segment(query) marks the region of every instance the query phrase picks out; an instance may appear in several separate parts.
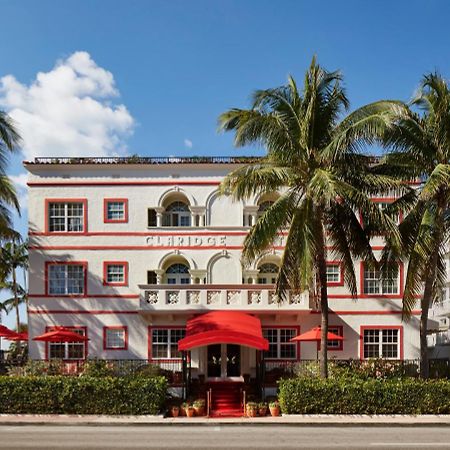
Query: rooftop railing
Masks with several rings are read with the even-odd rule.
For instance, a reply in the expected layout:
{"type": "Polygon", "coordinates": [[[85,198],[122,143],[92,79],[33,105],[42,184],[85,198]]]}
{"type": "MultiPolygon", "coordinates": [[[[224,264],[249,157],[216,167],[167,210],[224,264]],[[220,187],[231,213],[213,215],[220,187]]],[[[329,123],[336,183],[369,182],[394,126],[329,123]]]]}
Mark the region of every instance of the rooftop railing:
{"type": "Polygon", "coordinates": [[[126,164],[162,165],[173,164],[241,164],[250,163],[258,161],[261,157],[249,156],[201,156],[179,157],[172,156],[166,157],[151,157],[132,156],[128,157],[38,157],[31,161],[26,161],[26,164],[47,165],[98,165],[107,164],[111,165],[126,164]]]}

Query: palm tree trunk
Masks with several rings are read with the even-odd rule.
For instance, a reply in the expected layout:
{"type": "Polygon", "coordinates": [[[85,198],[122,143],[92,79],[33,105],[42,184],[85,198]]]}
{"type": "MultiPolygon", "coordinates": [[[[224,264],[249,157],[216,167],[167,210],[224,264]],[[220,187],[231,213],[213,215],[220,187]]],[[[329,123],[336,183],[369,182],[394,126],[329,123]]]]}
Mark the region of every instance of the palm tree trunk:
{"type": "Polygon", "coordinates": [[[320,375],[323,379],[328,377],[328,359],[327,348],[328,342],[327,338],[328,332],[328,304],[327,281],[326,272],[325,243],[324,234],[322,228],[321,237],[321,244],[319,247],[317,258],[320,289],[321,326],[321,338],[320,361],[320,375]]]}
{"type": "Polygon", "coordinates": [[[12,271],[13,291],[14,300],[14,304],[16,315],[16,329],[18,333],[20,330],[20,324],[19,305],[19,301],[17,291],[16,269],[15,267],[14,267],[12,271]]]}
{"type": "Polygon", "coordinates": [[[432,275],[435,271],[437,260],[437,256],[433,256],[431,263],[432,265],[434,262],[434,271],[432,267],[430,267],[430,274],[425,283],[424,293],[421,302],[420,332],[420,377],[426,379],[429,377],[429,365],[428,356],[427,335],[428,315],[433,293],[434,276],[432,275]]]}

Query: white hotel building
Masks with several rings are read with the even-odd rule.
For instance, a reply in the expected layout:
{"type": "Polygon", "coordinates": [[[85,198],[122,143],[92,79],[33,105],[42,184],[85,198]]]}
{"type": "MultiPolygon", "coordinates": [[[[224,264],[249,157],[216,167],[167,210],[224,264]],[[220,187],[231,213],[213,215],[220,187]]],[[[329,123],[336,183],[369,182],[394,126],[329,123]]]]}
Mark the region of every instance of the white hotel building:
{"type": "MultiPolygon", "coordinates": [[[[243,240],[260,213],[276,197],[275,193],[241,203],[218,195],[219,184],[226,174],[246,161],[242,158],[42,158],[24,163],[29,175],[29,229],[30,241],[29,308],[30,356],[35,359],[62,358],[69,360],[88,358],[152,360],[164,364],[181,364],[177,341],[185,337],[187,323],[191,323],[189,344],[192,378],[240,380],[245,374],[255,378],[263,358],[268,372],[277,365],[316,358],[316,342],[291,343],[289,339],[320,324],[320,314],[308,294],[292,295],[281,305],[275,300],[273,284],[283,248],[283,239],[250,267],[242,268],[240,260],[243,240]],[[56,325],[72,327],[90,338],[87,344],[46,344],[30,339],[56,325]],[[261,332],[268,341],[269,349],[263,352],[264,343],[261,332]],[[201,317],[210,318],[207,326],[201,317]]],[[[343,341],[329,342],[329,357],[339,359],[362,359],[381,356],[394,359],[416,359],[419,355],[418,311],[414,311],[412,320],[404,323],[401,319],[401,299],[403,287],[404,267],[390,280],[382,282],[377,272],[366,269],[361,261],[355,261],[359,290],[357,300],[351,298],[344,284],[340,262],[335,260],[330,251],[328,264],[330,319],[330,330],[343,336],[343,341]]],[[[382,237],[373,242],[375,251],[382,250],[382,237]]],[[[393,200],[388,198],[373,200],[381,203],[393,200]]]]}

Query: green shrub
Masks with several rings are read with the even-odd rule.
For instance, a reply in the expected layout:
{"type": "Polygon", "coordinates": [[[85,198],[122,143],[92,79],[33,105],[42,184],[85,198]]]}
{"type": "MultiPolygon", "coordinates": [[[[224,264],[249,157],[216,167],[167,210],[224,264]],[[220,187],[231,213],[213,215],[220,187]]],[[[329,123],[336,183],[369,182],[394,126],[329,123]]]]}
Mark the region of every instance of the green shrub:
{"type": "Polygon", "coordinates": [[[7,414],[21,414],[26,413],[37,414],[156,414],[162,407],[165,400],[167,388],[167,380],[163,377],[146,378],[114,377],[66,377],[62,376],[42,377],[27,376],[23,377],[1,376],[0,381],[0,413],[7,414]]]}
{"type": "Polygon", "coordinates": [[[279,385],[279,396],[282,412],[290,414],[446,414],[450,413],[450,382],[445,380],[423,380],[411,378],[397,379],[324,379],[303,377],[294,379],[280,380],[279,385]]]}

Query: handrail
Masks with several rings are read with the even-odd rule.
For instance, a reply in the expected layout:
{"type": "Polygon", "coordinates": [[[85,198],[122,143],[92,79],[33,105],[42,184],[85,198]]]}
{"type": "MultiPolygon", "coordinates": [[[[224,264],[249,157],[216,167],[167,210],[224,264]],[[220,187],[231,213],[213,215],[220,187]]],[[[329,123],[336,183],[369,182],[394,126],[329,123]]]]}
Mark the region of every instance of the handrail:
{"type": "Polygon", "coordinates": [[[212,388],[210,388],[207,392],[207,417],[209,417],[211,412],[212,398],[212,388]]]}
{"type": "Polygon", "coordinates": [[[243,393],[243,413],[245,417],[246,414],[246,392],[244,388],[243,393]]]}

